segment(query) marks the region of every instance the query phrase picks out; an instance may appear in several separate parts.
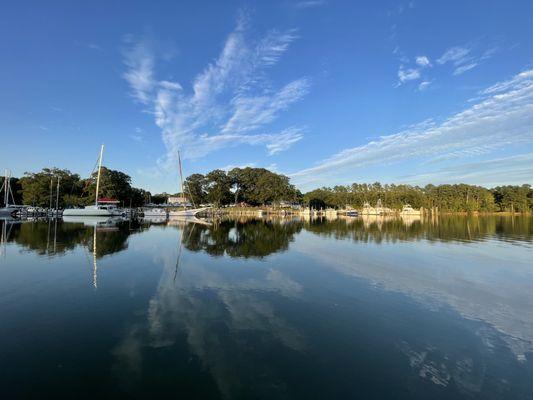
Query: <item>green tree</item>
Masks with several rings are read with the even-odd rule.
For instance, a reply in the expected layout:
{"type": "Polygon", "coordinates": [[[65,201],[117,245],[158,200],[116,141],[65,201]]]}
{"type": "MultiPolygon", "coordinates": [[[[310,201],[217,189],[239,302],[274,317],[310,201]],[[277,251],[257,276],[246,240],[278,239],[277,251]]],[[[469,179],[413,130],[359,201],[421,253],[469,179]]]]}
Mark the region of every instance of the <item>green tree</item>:
{"type": "Polygon", "coordinates": [[[207,199],[216,206],[219,206],[231,203],[232,195],[231,190],[232,184],[231,180],[224,171],[219,169],[212,171],[206,175],[206,183],[207,199]]]}
{"type": "Polygon", "coordinates": [[[184,183],[187,197],[190,197],[193,203],[197,205],[203,203],[205,203],[207,199],[206,194],[206,178],[204,175],[196,173],[191,175],[187,177],[184,183]]]}
{"type": "Polygon", "coordinates": [[[42,207],[48,207],[50,203],[50,196],[52,193],[52,203],[54,207],[57,193],[57,183],[59,178],[59,204],[60,208],[73,204],[67,202],[81,195],[82,189],[82,183],[78,174],[72,174],[69,170],[54,168],[44,168],[42,171],[35,173],[26,172],[24,177],[19,180],[20,186],[20,192],[22,195],[22,200],[24,204],[42,207]]]}

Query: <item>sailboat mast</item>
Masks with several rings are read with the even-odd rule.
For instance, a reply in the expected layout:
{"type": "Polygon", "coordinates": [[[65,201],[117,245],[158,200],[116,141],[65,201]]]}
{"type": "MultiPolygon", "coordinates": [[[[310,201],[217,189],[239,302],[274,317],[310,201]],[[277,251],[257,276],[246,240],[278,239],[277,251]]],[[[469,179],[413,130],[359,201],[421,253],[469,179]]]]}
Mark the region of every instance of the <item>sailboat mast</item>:
{"type": "Polygon", "coordinates": [[[5,173],[4,188],[5,192],[4,193],[4,202],[6,209],[9,205],[9,183],[10,177],[9,179],[8,171],[9,170],[5,169],[5,173]]]}
{"type": "Polygon", "coordinates": [[[56,199],[56,213],[58,209],[59,198],[60,182],[60,176],[58,176],[57,178],[57,182],[56,199]]]}
{"type": "Polygon", "coordinates": [[[51,175],[50,180],[50,185],[49,202],[49,210],[53,209],[52,208],[53,186],[53,175],[51,175]]]}
{"type": "Polygon", "coordinates": [[[95,198],[95,205],[97,208],[98,204],[99,189],[100,183],[101,169],[103,156],[104,146],[104,144],[102,144],[101,147],[99,161],[97,179],[96,189],[95,198]]]}
{"type": "Polygon", "coordinates": [[[180,152],[178,149],[179,172],[180,178],[180,182],[181,188],[180,188],[182,197],[185,197],[183,179],[182,167],[181,160],[180,152]]]}

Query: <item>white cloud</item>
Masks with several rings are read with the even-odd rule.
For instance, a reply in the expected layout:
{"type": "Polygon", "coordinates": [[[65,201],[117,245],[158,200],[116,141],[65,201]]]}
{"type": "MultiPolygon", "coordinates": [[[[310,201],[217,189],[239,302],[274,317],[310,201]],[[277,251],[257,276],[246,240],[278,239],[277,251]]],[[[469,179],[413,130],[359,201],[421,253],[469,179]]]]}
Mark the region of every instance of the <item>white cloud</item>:
{"type": "Polygon", "coordinates": [[[419,66],[424,67],[432,66],[431,65],[429,58],[426,56],[417,56],[416,58],[416,62],[419,66]]]}
{"type": "Polygon", "coordinates": [[[279,112],[286,109],[293,103],[301,99],[307,93],[309,85],[306,79],[299,79],[288,84],[277,92],[260,96],[239,96],[233,100],[234,112],[223,128],[221,132],[245,132],[253,130],[273,121],[279,112]]]}
{"type": "Polygon", "coordinates": [[[87,45],[89,49],[95,50],[102,51],[102,47],[95,43],[90,43],[87,45]]]}
{"type": "Polygon", "coordinates": [[[429,182],[436,184],[447,183],[464,183],[482,185],[489,187],[499,186],[503,182],[506,184],[522,184],[526,182],[530,182],[533,176],[533,153],[517,155],[461,164],[450,166],[429,172],[409,175],[399,179],[398,181],[413,184],[425,185],[429,182]]]}
{"type": "Polygon", "coordinates": [[[256,167],[256,163],[247,163],[238,165],[231,164],[218,168],[220,169],[227,172],[230,171],[235,168],[239,168],[242,169],[250,167],[252,168],[256,167]]]}
{"type": "Polygon", "coordinates": [[[415,80],[420,78],[420,71],[417,69],[406,69],[405,70],[403,66],[400,66],[398,73],[399,82],[400,84],[404,83],[408,81],[415,80]]]}
{"type": "Polygon", "coordinates": [[[303,138],[303,133],[299,129],[295,128],[289,128],[275,135],[271,138],[266,146],[268,150],[270,155],[273,155],[286,150],[292,146],[295,143],[299,141],[303,138]]]}
{"type": "Polygon", "coordinates": [[[295,31],[270,31],[259,40],[253,41],[247,37],[247,19],[242,15],[234,31],[229,34],[219,56],[193,79],[192,90],[189,94],[179,82],[157,79],[154,75],[154,57],[147,41],[135,42],[129,41],[130,49],[124,53],[127,70],[123,76],[130,86],[135,99],[146,106],[148,112],[154,115],[156,125],[160,128],[167,151],[165,156],[158,161],[161,168],[174,168],[177,158],[177,151],[181,148],[183,158],[194,158],[204,156],[212,151],[241,144],[265,146],[270,156],[287,149],[302,138],[302,130],[295,127],[282,130],[277,133],[268,132],[266,127],[276,119],[280,113],[305,96],[309,89],[309,81],[301,77],[276,89],[267,76],[268,70],[277,64],[296,37],[295,31]]]}
{"type": "Polygon", "coordinates": [[[162,88],[170,90],[182,90],[182,86],[179,83],[170,81],[162,80],[164,81],[160,81],[159,84],[162,88]]]}
{"type": "Polygon", "coordinates": [[[437,58],[437,63],[442,65],[443,64],[450,62],[457,66],[465,62],[470,54],[470,48],[456,46],[448,49],[445,52],[438,60],[437,58]]]}
{"type": "Polygon", "coordinates": [[[138,101],[144,104],[149,103],[149,98],[154,86],[153,70],[154,66],[153,57],[149,49],[149,45],[145,42],[139,42],[131,47],[124,54],[124,62],[128,69],[123,75],[123,77],[129,84],[132,90],[132,96],[138,101]]]}
{"type": "Polygon", "coordinates": [[[427,89],[431,84],[431,81],[423,81],[419,84],[418,89],[419,91],[423,91],[427,89]]]}
{"type": "Polygon", "coordinates": [[[130,136],[129,134],[130,139],[131,139],[136,142],[140,142],[139,143],[143,141],[143,137],[140,135],[135,134],[131,134],[130,136]]]}
{"type": "Polygon", "coordinates": [[[436,62],[441,65],[448,63],[450,63],[454,65],[453,75],[460,75],[476,67],[486,60],[490,58],[498,51],[498,47],[493,47],[486,50],[480,55],[476,55],[474,50],[469,46],[455,46],[447,49],[441,57],[436,62]]]}
{"type": "Polygon", "coordinates": [[[463,65],[462,65],[458,67],[454,70],[453,75],[459,75],[465,72],[474,68],[478,65],[476,62],[475,62],[467,64],[463,65]]]}
{"type": "Polygon", "coordinates": [[[298,1],[292,4],[293,7],[299,9],[304,9],[318,7],[326,4],[327,3],[323,0],[309,0],[305,1],[298,1]]]}
{"type": "Polygon", "coordinates": [[[440,162],[444,160],[472,157],[490,153],[499,148],[529,145],[533,144],[533,71],[529,70],[517,75],[510,80],[495,85],[481,92],[482,98],[474,105],[448,118],[440,123],[432,121],[410,127],[399,133],[383,136],[364,145],[343,150],[313,167],[302,170],[292,174],[294,181],[301,184],[319,178],[324,183],[345,176],[348,181],[354,178],[346,175],[352,173],[355,169],[370,166],[391,164],[409,160],[413,160],[419,163],[440,162]]]}

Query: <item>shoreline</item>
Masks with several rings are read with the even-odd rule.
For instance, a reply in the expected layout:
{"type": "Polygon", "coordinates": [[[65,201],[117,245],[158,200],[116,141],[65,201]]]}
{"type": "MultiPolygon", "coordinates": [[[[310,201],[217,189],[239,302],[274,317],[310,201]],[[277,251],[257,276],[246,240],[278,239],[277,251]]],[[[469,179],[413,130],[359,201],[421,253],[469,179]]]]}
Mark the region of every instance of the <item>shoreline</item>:
{"type": "MultiPolygon", "coordinates": [[[[217,208],[213,209],[213,213],[219,214],[249,216],[274,215],[291,215],[298,216],[307,215],[302,211],[306,209],[299,209],[278,208],[253,206],[255,207],[231,207],[217,208]]],[[[463,211],[454,212],[448,211],[440,211],[433,213],[431,211],[424,209],[420,215],[408,215],[406,216],[423,217],[432,217],[441,215],[474,216],[528,216],[533,215],[533,212],[487,211],[473,211],[469,212],[463,211]]],[[[324,216],[328,214],[328,212],[332,214],[344,215],[347,210],[314,210],[320,213],[320,216],[324,216]]],[[[401,216],[400,211],[395,211],[381,216],[401,216]]],[[[369,215],[372,216],[379,216],[377,215],[369,215]]]]}

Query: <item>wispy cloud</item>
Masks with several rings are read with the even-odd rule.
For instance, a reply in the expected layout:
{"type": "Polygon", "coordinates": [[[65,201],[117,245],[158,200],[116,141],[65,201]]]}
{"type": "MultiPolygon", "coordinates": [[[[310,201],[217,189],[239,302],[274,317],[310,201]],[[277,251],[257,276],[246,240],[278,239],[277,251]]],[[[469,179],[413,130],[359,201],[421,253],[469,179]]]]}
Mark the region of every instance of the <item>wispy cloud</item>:
{"type": "Polygon", "coordinates": [[[469,44],[464,46],[456,46],[448,48],[437,61],[438,65],[443,65],[449,63],[453,65],[454,67],[453,75],[459,75],[476,67],[482,62],[490,58],[498,51],[498,47],[492,47],[486,50],[481,54],[475,54],[473,47],[469,44]]]}
{"type": "Polygon", "coordinates": [[[438,60],[437,58],[437,63],[442,65],[446,63],[451,62],[456,66],[460,65],[467,61],[471,59],[469,55],[470,53],[470,48],[456,46],[450,48],[446,50],[442,56],[438,60]]]}
{"type": "Polygon", "coordinates": [[[446,183],[467,183],[491,187],[503,184],[512,185],[518,185],[526,182],[530,182],[533,175],[533,153],[525,153],[512,156],[495,158],[476,162],[464,163],[434,170],[426,173],[409,175],[398,179],[399,182],[422,185],[430,182],[435,184],[446,183]]]}
{"type": "MultiPolygon", "coordinates": [[[[427,56],[422,55],[415,58],[415,64],[417,65],[411,68],[406,68],[404,64],[409,62],[408,58],[404,56],[401,56],[402,62],[400,65],[398,72],[398,78],[399,80],[397,86],[401,86],[405,82],[416,80],[422,78],[422,70],[423,70],[432,66],[430,61],[427,56]]],[[[393,52],[394,54],[398,54],[401,52],[395,49],[393,52]]]]}
{"type": "Polygon", "coordinates": [[[127,69],[123,76],[130,86],[132,96],[154,115],[156,125],[161,129],[167,153],[159,162],[160,167],[174,167],[178,149],[182,149],[184,158],[197,158],[223,148],[244,144],[265,146],[270,156],[286,149],[303,138],[302,130],[297,126],[270,133],[266,127],[275,120],[279,114],[304,97],[309,89],[308,79],[300,78],[276,88],[267,76],[268,70],[278,63],[296,37],[295,30],[282,31],[272,30],[258,40],[251,40],[247,34],[248,19],[240,17],[235,30],[229,34],[219,56],[193,79],[192,90],[188,93],[180,82],[158,79],[154,76],[155,58],[149,42],[128,40],[128,47],[123,56],[127,69]]]}
{"type": "Polygon", "coordinates": [[[127,71],[123,74],[123,78],[128,82],[132,90],[131,94],[139,103],[148,104],[151,102],[151,96],[155,83],[153,75],[154,63],[153,54],[151,53],[150,46],[145,40],[137,43],[130,43],[134,40],[130,38],[125,39],[130,45],[124,53],[124,62],[127,67],[127,71]]]}
{"type": "Polygon", "coordinates": [[[447,183],[465,183],[483,185],[490,187],[496,186],[503,183],[508,184],[522,184],[526,182],[530,182],[533,176],[533,153],[527,153],[506,157],[502,157],[475,162],[461,163],[457,165],[449,166],[428,172],[408,175],[404,177],[400,177],[397,181],[413,184],[425,184],[429,182],[436,184],[447,183]]]}
{"type": "Polygon", "coordinates": [[[322,182],[344,176],[348,179],[354,179],[345,175],[356,168],[397,163],[402,161],[413,160],[419,163],[440,162],[454,158],[458,159],[488,154],[502,147],[531,145],[533,140],[533,71],[529,70],[515,76],[511,79],[497,84],[481,92],[477,103],[441,122],[429,121],[410,127],[399,133],[383,136],[364,145],[346,149],[321,162],[316,166],[296,172],[292,176],[296,183],[306,182],[310,179],[315,180],[319,177],[322,182]]]}
{"type": "Polygon", "coordinates": [[[219,168],[220,169],[227,172],[233,170],[231,169],[238,168],[243,169],[248,167],[252,167],[252,168],[256,166],[256,163],[252,163],[239,164],[239,165],[234,164],[230,164],[219,168]]]}
{"type": "Polygon", "coordinates": [[[89,43],[87,46],[88,48],[93,50],[102,51],[102,47],[99,45],[95,43],[89,43]]]}
{"type": "Polygon", "coordinates": [[[412,68],[408,69],[404,69],[405,68],[401,65],[398,74],[399,84],[404,83],[412,80],[416,80],[420,78],[420,71],[417,69],[412,68]]]}
{"type": "Polygon", "coordinates": [[[418,89],[419,91],[423,91],[427,89],[431,84],[431,81],[423,81],[419,84],[418,89]]]}
{"type": "Polygon", "coordinates": [[[417,64],[422,67],[426,67],[431,66],[431,64],[429,58],[426,56],[417,56],[416,59],[416,64],[417,64]]]}
{"type": "Polygon", "coordinates": [[[293,3],[291,3],[292,7],[296,8],[297,9],[302,9],[313,8],[325,5],[327,1],[323,0],[306,0],[302,1],[297,1],[293,3]]]}

